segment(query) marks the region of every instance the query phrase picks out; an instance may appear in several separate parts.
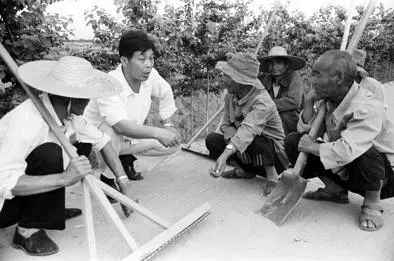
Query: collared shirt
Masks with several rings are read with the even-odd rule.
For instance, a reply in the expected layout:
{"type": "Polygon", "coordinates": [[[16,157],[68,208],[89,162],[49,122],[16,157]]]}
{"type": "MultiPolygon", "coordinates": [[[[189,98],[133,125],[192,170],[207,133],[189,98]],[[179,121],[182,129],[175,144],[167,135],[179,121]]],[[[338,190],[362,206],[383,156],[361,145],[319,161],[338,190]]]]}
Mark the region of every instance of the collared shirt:
{"type": "MultiPolygon", "coordinates": [[[[393,122],[388,115],[385,106],[377,96],[364,88],[360,88],[358,84],[354,83],[340,104],[333,110],[332,105],[325,102],[327,108],[331,107],[332,113],[327,113],[325,119],[325,123],[330,122],[331,128],[337,126],[345,115],[349,115],[353,113],[353,117],[348,122],[345,129],[341,131],[339,140],[331,141],[326,131],[327,126],[323,126],[324,135],[323,139],[325,143],[321,144],[319,149],[320,159],[326,169],[337,169],[351,162],[363,154],[373,146],[379,151],[386,155],[393,168],[394,168],[394,126],[393,122]]],[[[297,127],[299,132],[304,132],[309,131],[310,126],[302,121],[302,113],[297,127]]]]}
{"type": "Polygon", "coordinates": [[[177,110],[170,85],[161,77],[157,71],[153,68],[147,80],[142,82],[138,93],[133,92],[124,76],[121,65],[119,65],[116,70],[109,72],[109,75],[113,76],[122,84],[123,88],[122,92],[118,95],[107,98],[91,99],[83,115],[96,126],[100,126],[104,122],[110,126],[112,126],[122,120],[129,120],[139,124],[143,124],[150,110],[152,100],[151,97],[156,97],[160,100],[159,109],[159,114],[162,119],[167,119],[173,115],[177,110]]]}
{"type": "Polygon", "coordinates": [[[276,91],[274,84],[272,76],[268,74],[264,74],[259,78],[275,103],[277,107],[278,112],[290,111],[299,109],[301,105],[302,96],[304,89],[304,83],[300,75],[297,71],[289,71],[284,74],[278,84],[279,87],[276,91]]]}
{"type": "Polygon", "coordinates": [[[377,96],[377,97],[380,101],[384,103],[386,109],[387,107],[388,109],[388,104],[386,98],[385,91],[383,86],[380,82],[373,78],[369,77],[363,77],[360,83],[359,82],[360,87],[370,91],[377,96]]]}
{"type": "MultiPolygon", "coordinates": [[[[5,200],[14,198],[11,191],[15,186],[19,178],[24,175],[27,164],[25,160],[34,149],[44,143],[49,142],[60,144],[30,99],[28,99],[8,113],[0,120],[0,212],[5,200]]],[[[65,121],[65,126],[62,125],[46,93],[40,96],[43,103],[57,123],[69,136],[74,136],[78,142],[92,143],[94,149],[101,150],[110,139],[107,135],[101,132],[95,127],[87,122],[82,116],[74,116],[65,121]]],[[[63,166],[68,166],[70,159],[63,149],[63,166]]]]}
{"type": "Polygon", "coordinates": [[[231,142],[240,153],[243,153],[252,142],[256,135],[263,135],[273,140],[276,151],[281,155],[284,160],[284,166],[287,166],[287,160],[284,151],[284,132],[280,117],[274,103],[266,90],[259,90],[253,87],[243,98],[238,99],[236,95],[230,94],[226,94],[225,99],[224,115],[222,120],[222,124],[220,128],[223,133],[225,138],[231,138],[231,142]]]}

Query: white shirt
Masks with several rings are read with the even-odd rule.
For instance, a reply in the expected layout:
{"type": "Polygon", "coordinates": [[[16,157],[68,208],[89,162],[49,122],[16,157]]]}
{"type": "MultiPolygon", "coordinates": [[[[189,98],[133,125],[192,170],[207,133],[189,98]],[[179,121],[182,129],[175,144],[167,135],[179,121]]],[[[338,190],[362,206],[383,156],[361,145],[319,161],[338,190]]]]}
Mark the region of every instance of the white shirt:
{"type": "MultiPolygon", "coordinates": [[[[365,85],[362,89],[358,84],[354,83],[343,100],[332,113],[331,118],[337,126],[344,116],[353,113],[353,117],[348,122],[345,129],[341,132],[341,136],[338,140],[321,144],[319,149],[320,159],[326,169],[332,169],[341,167],[351,162],[363,154],[373,146],[379,151],[385,154],[391,165],[394,169],[394,122],[390,119],[384,104],[381,99],[365,88],[365,85]]],[[[303,122],[301,113],[297,128],[300,133],[308,131],[311,127],[303,122]]],[[[379,82],[369,82],[376,85],[379,82]]],[[[323,134],[326,138],[327,133],[323,134]]]]}
{"type": "MultiPolygon", "coordinates": [[[[0,212],[6,199],[11,199],[14,197],[11,191],[15,186],[19,178],[24,175],[27,164],[25,160],[34,149],[44,143],[53,142],[60,145],[58,141],[30,99],[28,99],[8,113],[0,120],[0,212]]],[[[69,120],[65,120],[65,126],[62,125],[51,103],[47,94],[40,95],[40,97],[46,107],[58,125],[65,130],[66,136],[75,135],[77,141],[88,143],[92,143],[94,149],[101,150],[110,139],[109,136],[101,132],[95,127],[87,122],[82,116],[74,116],[69,120]]],[[[63,165],[66,169],[70,160],[66,152],[62,149],[63,159],[63,165]]]]}
{"type": "Polygon", "coordinates": [[[144,122],[150,110],[152,96],[159,98],[159,114],[162,119],[166,119],[172,116],[177,110],[170,85],[161,77],[157,71],[153,68],[147,80],[142,82],[138,93],[133,92],[123,74],[121,65],[119,65],[116,70],[109,72],[109,74],[118,80],[123,85],[123,91],[118,95],[108,98],[92,99],[85,110],[84,115],[88,120],[97,126],[99,126],[104,122],[111,126],[122,120],[130,120],[142,125],[144,122]]]}

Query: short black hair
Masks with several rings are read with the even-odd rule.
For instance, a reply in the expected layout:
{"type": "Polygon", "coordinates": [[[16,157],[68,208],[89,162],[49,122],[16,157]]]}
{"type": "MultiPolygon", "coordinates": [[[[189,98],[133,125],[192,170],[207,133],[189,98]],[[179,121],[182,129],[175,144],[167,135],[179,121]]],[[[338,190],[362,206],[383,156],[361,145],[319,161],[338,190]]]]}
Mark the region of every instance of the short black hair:
{"type": "Polygon", "coordinates": [[[155,53],[156,51],[156,47],[155,49],[154,41],[145,33],[141,31],[129,30],[122,34],[119,44],[119,49],[118,47],[120,57],[124,56],[128,59],[132,58],[133,54],[137,51],[145,52],[146,51],[150,49],[152,49],[155,53]]]}

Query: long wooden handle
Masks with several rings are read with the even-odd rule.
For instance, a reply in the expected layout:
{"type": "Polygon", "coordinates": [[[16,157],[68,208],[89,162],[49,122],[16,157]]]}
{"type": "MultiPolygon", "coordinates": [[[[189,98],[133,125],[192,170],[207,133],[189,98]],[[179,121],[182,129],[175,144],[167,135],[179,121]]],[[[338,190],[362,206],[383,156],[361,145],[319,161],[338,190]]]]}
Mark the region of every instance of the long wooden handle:
{"type": "Polygon", "coordinates": [[[260,48],[264,39],[268,33],[269,29],[270,28],[276,13],[280,5],[280,3],[278,0],[275,4],[274,8],[271,14],[264,31],[262,34],[258,43],[255,50],[255,55],[257,55],[260,48]]]}
{"type": "Polygon", "coordinates": [[[373,10],[376,3],[376,0],[370,0],[364,12],[352,37],[352,38],[349,43],[347,50],[351,55],[357,47],[359,41],[363,32],[368,21],[368,19],[373,10]]]}
{"type": "Polygon", "coordinates": [[[346,47],[348,39],[350,28],[351,21],[353,12],[354,4],[354,0],[350,0],[350,3],[348,7],[347,14],[347,18],[345,24],[344,33],[342,39],[340,50],[346,50],[346,47]]]}
{"type": "MultiPolygon", "coordinates": [[[[324,105],[323,102],[319,108],[319,109],[318,113],[314,119],[311,125],[311,128],[308,134],[312,139],[316,139],[319,130],[324,119],[326,112],[326,110],[324,105]]],[[[295,163],[294,169],[295,173],[297,173],[301,174],[306,164],[307,158],[308,158],[308,154],[304,152],[300,152],[297,158],[296,165],[295,163]]]]}

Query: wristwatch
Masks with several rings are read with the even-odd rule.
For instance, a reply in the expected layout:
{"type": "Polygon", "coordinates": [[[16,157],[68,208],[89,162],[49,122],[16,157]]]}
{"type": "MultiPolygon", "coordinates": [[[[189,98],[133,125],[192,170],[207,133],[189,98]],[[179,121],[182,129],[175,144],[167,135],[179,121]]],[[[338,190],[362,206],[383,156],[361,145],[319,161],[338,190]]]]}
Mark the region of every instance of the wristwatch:
{"type": "Polygon", "coordinates": [[[174,127],[174,124],[171,122],[163,124],[163,127],[174,127]]]}
{"type": "Polygon", "coordinates": [[[235,146],[231,143],[230,143],[226,145],[225,149],[230,150],[233,152],[237,151],[236,150],[235,146]]]}

